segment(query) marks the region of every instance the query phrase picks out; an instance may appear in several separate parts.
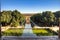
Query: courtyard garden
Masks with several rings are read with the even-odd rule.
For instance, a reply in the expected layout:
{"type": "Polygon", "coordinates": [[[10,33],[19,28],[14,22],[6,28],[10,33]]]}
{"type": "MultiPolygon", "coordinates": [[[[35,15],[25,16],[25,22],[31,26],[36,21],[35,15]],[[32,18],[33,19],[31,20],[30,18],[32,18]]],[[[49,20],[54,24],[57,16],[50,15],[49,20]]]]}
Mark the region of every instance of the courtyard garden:
{"type": "MultiPolygon", "coordinates": [[[[30,24],[30,29],[32,27],[32,29],[33,33],[37,35],[38,36],[51,36],[58,35],[58,31],[56,32],[50,29],[46,29],[46,28],[45,29],[39,28],[33,28],[35,25],[38,25],[39,27],[52,27],[57,26],[58,27],[59,26],[60,18],[60,11],[53,12],[49,11],[44,12],[35,14],[30,17],[30,20],[27,21],[29,21],[31,25],[30,24]]],[[[4,31],[2,31],[2,36],[22,36],[23,32],[23,31],[25,27],[23,28],[16,28],[18,26],[23,26],[24,24],[24,27],[26,23],[26,19],[25,16],[21,14],[18,10],[13,10],[15,11],[2,11],[1,13],[1,17],[0,15],[1,19],[0,21],[2,28],[4,25],[4,27],[8,25],[11,27],[11,28],[8,29],[4,31]],[[14,28],[12,28],[13,26],[14,28]]],[[[8,28],[7,26],[6,28],[8,28]]],[[[29,25],[28,26],[29,28],[29,25]]],[[[29,31],[29,30],[28,29],[28,31],[29,31]]]]}

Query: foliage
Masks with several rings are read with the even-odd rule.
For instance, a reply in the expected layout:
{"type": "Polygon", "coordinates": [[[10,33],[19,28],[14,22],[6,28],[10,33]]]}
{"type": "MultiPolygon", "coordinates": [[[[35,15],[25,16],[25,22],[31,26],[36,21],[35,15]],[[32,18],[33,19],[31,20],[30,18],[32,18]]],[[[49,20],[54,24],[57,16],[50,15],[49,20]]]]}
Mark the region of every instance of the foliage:
{"type": "Polygon", "coordinates": [[[3,26],[8,25],[15,26],[19,26],[21,24],[24,25],[22,23],[24,22],[25,18],[24,17],[19,11],[15,10],[13,11],[2,11],[1,13],[1,17],[0,15],[1,19],[0,21],[2,25],[3,26]],[[20,23],[20,22],[21,22],[21,23],[20,23]]]}
{"type": "Polygon", "coordinates": [[[23,29],[11,28],[7,30],[3,32],[2,31],[2,36],[21,36],[23,32],[23,29]]]}
{"type": "Polygon", "coordinates": [[[48,36],[59,35],[57,34],[51,30],[49,29],[39,29],[35,28],[34,30],[33,28],[33,33],[37,35],[38,36],[48,36]]]}
{"type": "Polygon", "coordinates": [[[3,26],[4,24],[7,25],[9,23],[12,17],[11,15],[11,11],[3,11],[2,13],[1,11],[1,15],[0,18],[1,16],[1,21],[0,21],[2,24],[3,26]]]}
{"type": "MultiPolygon", "coordinates": [[[[36,24],[36,25],[38,25],[38,26],[55,26],[55,25],[58,26],[60,22],[60,11],[52,12],[51,11],[46,11],[41,13],[34,14],[33,16],[31,16],[31,18],[30,18],[33,21],[31,22],[33,26],[36,24]],[[33,23],[32,22],[33,22],[33,23]],[[34,23],[34,24],[33,23],[34,23]]],[[[14,26],[24,25],[24,22],[25,22],[25,17],[18,10],[13,10],[13,11],[2,11],[2,12],[0,12],[2,14],[0,15],[0,22],[2,24],[2,26],[5,26],[5,25],[11,25],[12,26],[13,25],[14,26]]]]}
{"type": "Polygon", "coordinates": [[[55,26],[56,25],[57,27],[60,21],[60,11],[54,12],[49,11],[45,11],[45,12],[34,14],[36,15],[31,16],[31,18],[30,18],[35,24],[33,25],[37,24],[35,25],[42,26],[55,26]]]}

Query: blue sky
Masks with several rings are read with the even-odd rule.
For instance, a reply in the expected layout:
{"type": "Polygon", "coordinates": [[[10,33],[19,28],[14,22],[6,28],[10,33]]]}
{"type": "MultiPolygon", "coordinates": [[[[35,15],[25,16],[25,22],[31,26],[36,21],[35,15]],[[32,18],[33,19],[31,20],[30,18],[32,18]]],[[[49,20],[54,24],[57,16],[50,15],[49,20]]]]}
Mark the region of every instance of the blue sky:
{"type": "Polygon", "coordinates": [[[60,0],[1,0],[1,8],[2,12],[4,10],[15,10],[16,9],[22,13],[36,13],[46,11],[56,11],[60,10],[60,0]]]}

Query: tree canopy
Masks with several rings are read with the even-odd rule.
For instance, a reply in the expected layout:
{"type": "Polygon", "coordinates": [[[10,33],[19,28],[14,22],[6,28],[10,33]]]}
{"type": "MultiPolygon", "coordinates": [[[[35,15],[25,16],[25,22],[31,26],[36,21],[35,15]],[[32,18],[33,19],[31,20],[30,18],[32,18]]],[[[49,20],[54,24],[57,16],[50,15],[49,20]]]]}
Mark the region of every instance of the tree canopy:
{"type": "MultiPolygon", "coordinates": [[[[60,22],[60,11],[52,12],[51,11],[46,11],[41,13],[34,14],[33,16],[30,17],[31,21],[33,21],[31,22],[32,24],[34,23],[34,25],[36,24],[36,25],[38,25],[38,26],[58,26],[60,22]],[[32,22],[33,22],[33,23],[32,22]]],[[[18,10],[13,10],[13,11],[10,11],[10,10],[9,11],[2,11],[2,12],[0,12],[1,15],[0,15],[0,22],[2,24],[2,26],[10,25],[10,26],[19,26],[19,25],[24,25],[25,19],[24,15],[22,15],[18,10]]]]}
{"type": "Polygon", "coordinates": [[[15,11],[2,11],[1,13],[1,17],[0,15],[1,19],[0,21],[2,25],[2,26],[9,25],[13,26],[17,26],[24,22],[25,18],[24,17],[18,10],[13,10],[15,11]],[[22,20],[23,20],[23,21],[22,22],[22,20]],[[21,23],[20,24],[20,22],[21,22],[21,23]]]}
{"type": "Polygon", "coordinates": [[[58,26],[60,21],[60,11],[53,12],[49,11],[47,11],[40,13],[38,15],[38,13],[30,17],[32,18],[30,18],[36,25],[41,26],[56,26],[54,25],[58,26]]]}

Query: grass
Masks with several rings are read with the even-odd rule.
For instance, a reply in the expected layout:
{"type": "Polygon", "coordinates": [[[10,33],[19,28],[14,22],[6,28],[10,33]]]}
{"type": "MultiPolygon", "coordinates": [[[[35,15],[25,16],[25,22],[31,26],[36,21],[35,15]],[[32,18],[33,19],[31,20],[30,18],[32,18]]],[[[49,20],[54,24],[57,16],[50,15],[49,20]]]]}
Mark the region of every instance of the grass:
{"type": "Polygon", "coordinates": [[[7,30],[3,32],[2,31],[2,36],[21,36],[23,32],[23,29],[19,28],[11,28],[7,30]]]}
{"type": "Polygon", "coordinates": [[[49,36],[58,35],[56,33],[49,29],[41,29],[33,28],[33,33],[37,35],[38,36],[49,36]]]}

